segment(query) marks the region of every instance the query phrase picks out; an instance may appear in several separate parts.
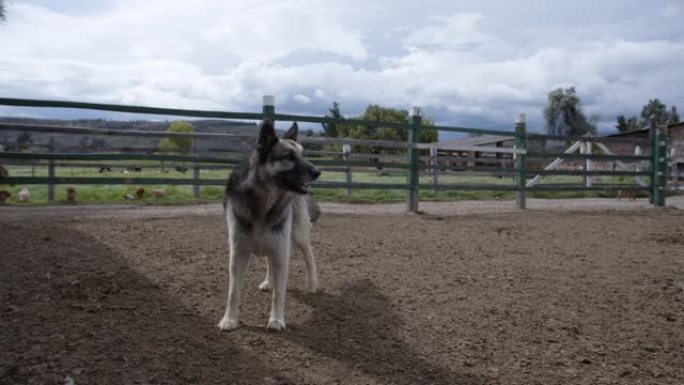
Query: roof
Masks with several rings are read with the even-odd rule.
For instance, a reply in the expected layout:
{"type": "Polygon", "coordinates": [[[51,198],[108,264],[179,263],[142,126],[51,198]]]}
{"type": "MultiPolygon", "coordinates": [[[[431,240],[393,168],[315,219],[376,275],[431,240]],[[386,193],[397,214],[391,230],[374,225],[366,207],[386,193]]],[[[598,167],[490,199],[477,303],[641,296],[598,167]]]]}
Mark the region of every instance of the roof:
{"type": "Polygon", "coordinates": [[[604,135],[602,136],[605,137],[622,137],[637,136],[641,136],[645,135],[648,136],[650,129],[651,128],[642,128],[644,129],[639,129],[626,132],[620,132],[612,134],[604,135]]]}
{"type": "MultiPolygon", "coordinates": [[[[604,135],[602,137],[618,137],[641,136],[648,136],[650,131],[650,127],[646,127],[641,129],[624,132],[620,132],[612,134],[604,135]]],[[[680,122],[667,125],[668,130],[675,129],[684,129],[684,122],[680,122]]]]}
{"type": "Polygon", "coordinates": [[[493,144],[510,140],[512,140],[515,138],[512,136],[481,135],[483,136],[478,136],[468,137],[438,142],[440,148],[447,148],[451,146],[477,146],[482,145],[493,144]]]}

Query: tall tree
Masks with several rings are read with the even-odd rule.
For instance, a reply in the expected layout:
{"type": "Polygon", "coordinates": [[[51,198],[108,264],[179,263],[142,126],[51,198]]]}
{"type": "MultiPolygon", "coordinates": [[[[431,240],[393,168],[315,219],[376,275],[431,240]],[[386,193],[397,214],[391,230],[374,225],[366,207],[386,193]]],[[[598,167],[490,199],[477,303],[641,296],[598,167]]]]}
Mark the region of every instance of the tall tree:
{"type": "Polygon", "coordinates": [[[665,104],[661,102],[658,98],[650,99],[648,103],[642,107],[641,116],[641,120],[644,125],[648,124],[652,118],[654,119],[656,124],[661,125],[668,123],[670,115],[665,104]]]}
{"type": "MultiPolygon", "coordinates": [[[[166,153],[174,153],[187,154],[191,152],[192,148],[192,138],[167,137],[160,140],[159,149],[166,153]]],[[[181,121],[176,121],[171,123],[167,131],[171,133],[188,133],[194,131],[193,125],[187,122],[181,121]]]]}
{"type": "Polygon", "coordinates": [[[578,136],[596,133],[595,118],[589,119],[583,112],[580,99],[577,95],[574,86],[566,89],[561,88],[551,91],[548,95],[547,105],[544,109],[544,115],[547,133],[554,135],[561,135],[578,136]]]}
{"type": "MultiPolygon", "coordinates": [[[[332,137],[337,137],[338,135],[337,124],[333,123],[322,123],[325,136],[332,137]]],[[[333,103],[333,107],[328,109],[331,115],[327,115],[325,116],[337,119],[343,119],[340,110],[339,105],[335,100],[333,103]]]]}
{"type": "Polygon", "coordinates": [[[0,0],[0,22],[4,22],[6,19],[6,13],[5,4],[4,0],[0,0]]]}

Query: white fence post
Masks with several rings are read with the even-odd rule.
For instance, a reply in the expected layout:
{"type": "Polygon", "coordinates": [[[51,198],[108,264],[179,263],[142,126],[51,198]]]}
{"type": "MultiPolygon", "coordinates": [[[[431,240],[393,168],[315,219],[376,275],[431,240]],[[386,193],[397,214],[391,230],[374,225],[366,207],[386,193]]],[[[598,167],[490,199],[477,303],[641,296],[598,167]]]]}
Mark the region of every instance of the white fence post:
{"type": "MultiPolygon", "coordinates": [[[[592,155],[592,150],[593,142],[591,141],[585,141],[585,154],[588,155],[592,155]]],[[[591,159],[587,158],[585,162],[585,171],[590,172],[593,168],[593,164],[591,159]]],[[[585,175],[585,187],[592,187],[592,176],[590,175],[585,175]]]]}

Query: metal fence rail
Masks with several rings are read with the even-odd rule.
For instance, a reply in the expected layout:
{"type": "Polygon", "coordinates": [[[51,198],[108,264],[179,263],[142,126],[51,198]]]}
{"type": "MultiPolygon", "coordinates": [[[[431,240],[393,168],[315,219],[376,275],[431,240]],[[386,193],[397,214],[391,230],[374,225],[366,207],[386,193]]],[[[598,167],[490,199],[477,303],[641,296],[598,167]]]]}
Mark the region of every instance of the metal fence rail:
{"type": "MultiPolygon", "coordinates": [[[[202,118],[251,120],[271,119],[285,121],[389,127],[408,131],[407,142],[300,136],[301,143],[314,146],[333,145],[343,147],[343,152],[310,150],[311,162],[320,167],[343,172],[347,175],[344,182],[317,182],[313,187],[345,189],[350,193],[354,189],[386,189],[407,191],[407,211],[418,211],[418,194],[420,190],[446,191],[465,190],[515,191],[517,208],[525,208],[527,191],[603,191],[628,190],[649,191],[655,205],[664,205],[667,185],[667,140],[655,126],[649,141],[626,138],[567,137],[550,135],[528,134],[524,115],[519,116],[511,131],[423,125],[418,108],[412,109],[409,123],[402,123],[281,114],[276,114],[272,97],[265,97],[262,113],[206,111],[59,101],[0,98],[0,105],[45,108],[72,108],[129,113],[202,118]],[[473,134],[506,136],[515,143],[511,147],[418,143],[419,133],[425,129],[473,134]],[[454,183],[450,184],[438,183],[438,176],[453,173],[512,177],[510,184],[475,183],[471,184],[454,183]],[[406,174],[406,183],[353,183],[352,170],[367,172],[378,170],[406,174]],[[574,147],[584,149],[583,154],[528,151],[531,141],[582,141],[574,147]],[[650,144],[653,151],[645,155],[616,155],[609,152],[603,143],[650,144]],[[535,180],[548,176],[580,176],[585,178],[585,184],[529,184],[528,180],[536,175],[535,180]],[[609,183],[591,183],[593,177],[650,177],[650,184],[646,186],[609,183]],[[557,164],[564,162],[580,162],[587,166],[580,169],[536,168],[535,163],[556,159],[557,164]],[[351,146],[385,148],[405,154],[351,153],[351,146]],[[622,165],[624,169],[592,169],[592,162],[611,162],[622,165]],[[433,184],[420,183],[421,173],[432,177],[433,184]],[[603,153],[591,153],[590,142],[604,149],[603,153]],[[648,164],[633,170],[624,168],[629,164],[648,164]],[[449,151],[451,155],[438,156],[436,151],[449,151]]],[[[48,176],[10,176],[0,180],[0,184],[22,185],[47,183],[49,200],[54,200],[54,186],[63,184],[84,185],[92,184],[133,185],[192,185],[197,198],[200,186],[224,185],[223,179],[201,178],[200,169],[232,168],[237,162],[236,153],[216,151],[217,156],[175,155],[144,147],[127,149],[114,153],[54,152],[47,146],[48,152],[0,152],[0,162],[16,164],[45,164],[48,169],[48,176]],[[144,167],[169,161],[193,172],[193,178],[90,176],[56,176],[56,167],[107,167],[113,162],[136,162],[144,167]]],[[[217,143],[239,139],[253,140],[258,134],[210,133],[176,133],[156,131],[103,129],[69,126],[0,123],[0,131],[39,132],[43,133],[98,136],[154,138],[183,138],[195,141],[211,140],[217,143]]]]}

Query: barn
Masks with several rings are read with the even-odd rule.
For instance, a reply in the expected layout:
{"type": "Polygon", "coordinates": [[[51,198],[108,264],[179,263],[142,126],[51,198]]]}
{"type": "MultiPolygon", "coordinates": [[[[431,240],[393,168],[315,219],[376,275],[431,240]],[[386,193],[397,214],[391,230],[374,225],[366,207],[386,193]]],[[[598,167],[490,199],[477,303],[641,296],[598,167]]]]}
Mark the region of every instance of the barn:
{"type": "MultiPolygon", "coordinates": [[[[684,121],[678,123],[670,124],[667,128],[668,144],[671,161],[669,167],[669,179],[679,190],[679,186],[684,179],[684,121]]],[[[615,154],[625,155],[634,154],[638,152],[646,154],[650,153],[650,128],[645,128],[622,133],[617,133],[603,136],[609,138],[622,138],[640,140],[644,143],[618,142],[606,142],[605,145],[615,154]]]]}
{"type": "Polygon", "coordinates": [[[670,145],[671,167],[670,179],[678,190],[681,191],[684,183],[684,122],[678,122],[680,123],[675,123],[668,126],[668,136],[671,141],[670,145]]]}

